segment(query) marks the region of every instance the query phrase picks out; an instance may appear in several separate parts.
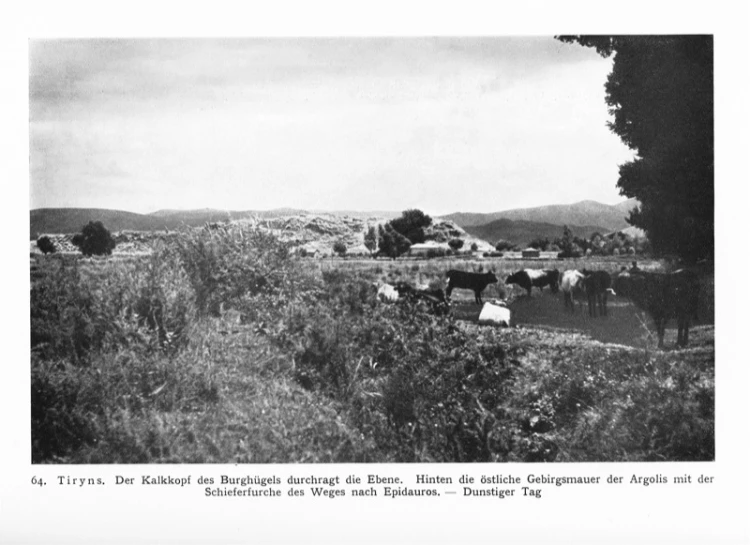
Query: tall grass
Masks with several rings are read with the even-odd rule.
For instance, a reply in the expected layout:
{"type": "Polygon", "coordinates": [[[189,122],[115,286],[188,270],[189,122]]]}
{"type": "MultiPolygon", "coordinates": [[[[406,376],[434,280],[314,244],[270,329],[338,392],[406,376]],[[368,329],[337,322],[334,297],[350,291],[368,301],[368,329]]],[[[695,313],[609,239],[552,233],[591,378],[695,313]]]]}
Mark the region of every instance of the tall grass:
{"type": "MultiPolygon", "coordinates": [[[[648,353],[595,343],[579,336],[532,330],[481,329],[448,316],[435,316],[423,302],[383,305],[376,300],[372,282],[388,275],[420,283],[433,282],[456,264],[436,261],[406,265],[380,261],[372,266],[316,267],[290,254],[288,247],[267,232],[249,227],[190,230],[155,248],[150,256],[128,261],[43,258],[32,289],[32,450],[34,462],[389,462],[611,460],[701,460],[713,458],[713,346],[683,353],[648,353]]],[[[491,262],[465,266],[492,269],[491,262]]]]}

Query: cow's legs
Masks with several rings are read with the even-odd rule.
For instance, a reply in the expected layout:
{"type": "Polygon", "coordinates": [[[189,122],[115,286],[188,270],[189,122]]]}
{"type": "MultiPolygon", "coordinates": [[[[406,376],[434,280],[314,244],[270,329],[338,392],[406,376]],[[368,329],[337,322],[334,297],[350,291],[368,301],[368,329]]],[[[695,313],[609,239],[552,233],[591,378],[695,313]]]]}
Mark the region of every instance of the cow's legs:
{"type": "Polygon", "coordinates": [[[655,320],[656,324],[658,339],[658,347],[663,349],[664,344],[665,326],[665,322],[662,318],[657,320],[655,320]]]}
{"type": "Polygon", "coordinates": [[[475,291],[475,301],[476,303],[481,305],[483,304],[480,291],[475,291]]]}
{"type": "Polygon", "coordinates": [[[690,321],[689,317],[679,317],[678,320],[678,337],[677,342],[678,346],[685,347],[688,343],[688,333],[689,329],[690,321]]]}

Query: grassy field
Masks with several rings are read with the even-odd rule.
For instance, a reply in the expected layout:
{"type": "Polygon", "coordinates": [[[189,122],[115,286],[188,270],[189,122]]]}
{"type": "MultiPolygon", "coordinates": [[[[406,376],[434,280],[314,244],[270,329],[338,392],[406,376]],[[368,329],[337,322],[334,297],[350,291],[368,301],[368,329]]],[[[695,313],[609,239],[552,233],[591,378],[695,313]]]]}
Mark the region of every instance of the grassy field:
{"type": "MultiPolygon", "coordinates": [[[[506,275],[521,268],[585,268],[615,271],[631,260],[524,261],[495,259],[380,260],[296,259],[277,240],[245,227],[224,233],[190,232],[148,255],[127,259],[73,259],[69,256],[39,256],[33,261],[31,301],[32,455],[34,463],[151,463],[396,462],[710,460],[714,455],[714,333],[710,313],[692,332],[688,349],[656,350],[646,318],[626,301],[611,297],[609,317],[592,319],[580,308],[573,316],[563,310],[562,296],[536,290],[531,297],[501,284],[506,275]],[[501,283],[486,290],[484,299],[506,298],[512,311],[514,327],[505,330],[476,325],[479,310],[470,291],[455,290],[451,315],[436,316],[419,303],[379,304],[371,283],[380,281],[443,285],[447,269],[495,271],[501,283]]],[[[641,261],[641,268],[660,269],[659,261],[641,261]]],[[[669,330],[666,341],[671,348],[675,332],[669,330]]]]}

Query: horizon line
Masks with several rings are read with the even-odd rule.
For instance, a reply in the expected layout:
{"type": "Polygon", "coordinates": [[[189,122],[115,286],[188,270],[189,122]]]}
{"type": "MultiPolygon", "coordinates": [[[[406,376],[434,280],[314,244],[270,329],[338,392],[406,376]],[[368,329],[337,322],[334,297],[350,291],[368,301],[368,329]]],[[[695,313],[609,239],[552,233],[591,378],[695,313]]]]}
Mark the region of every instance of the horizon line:
{"type": "MultiPolygon", "coordinates": [[[[126,212],[146,216],[163,211],[188,212],[202,211],[233,212],[239,213],[250,212],[272,212],[280,210],[293,210],[311,213],[340,213],[344,212],[367,213],[373,213],[378,212],[382,213],[397,214],[407,210],[415,209],[424,210],[418,207],[409,207],[404,209],[384,210],[373,210],[350,208],[328,210],[324,209],[304,208],[289,206],[282,206],[264,209],[235,209],[206,207],[198,208],[159,208],[150,212],[140,212],[119,208],[112,208],[92,206],[45,206],[29,209],[30,212],[42,210],[63,210],[80,209],[103,210],[118,212],[126,212]]],[[[460,210],[451,212],[431,215],[439,217],[455,214],[481,214],[485,215],[516,210],[522,210],[554,206],[569,206],[582,203],[591,202],[608,206],[616,206],[632,199],[626,198],[616,203],[606,203],[590,199],[585,199],[569,203],[562,203],[544,204],[497,210],[487,212],[465,211],[460,210]]]]}

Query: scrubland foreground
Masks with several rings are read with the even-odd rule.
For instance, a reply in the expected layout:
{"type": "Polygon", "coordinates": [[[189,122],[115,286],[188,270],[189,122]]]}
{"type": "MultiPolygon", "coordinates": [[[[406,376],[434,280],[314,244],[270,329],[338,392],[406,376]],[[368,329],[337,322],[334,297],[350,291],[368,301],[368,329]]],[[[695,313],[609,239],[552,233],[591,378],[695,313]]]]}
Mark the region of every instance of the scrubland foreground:
{"type": "MultiPolygon", "coordinates": [[[[32,462],[37,463],[163,463],[661,461],[714,459],[714,350],[712,325],[694,329],[688,349],[665,351],[600,342],[574,330],[526,325],[504,330],[476,326],[459,306],[449,316],[437,316],[421,303],[380,304],[371,283],[399,263],[374,261],[368,266],[338,267],[291,256],[288,248],[269,234],[248,228],[188,231],[170,242],[156,245],[150,257],[84,260],[63,256],[40,257],[32,273],[31,308],[32,462]]],[[[419,265],[410,262],[399,269],[403,280],[438,281],[454,263],[419,265]]]]}

